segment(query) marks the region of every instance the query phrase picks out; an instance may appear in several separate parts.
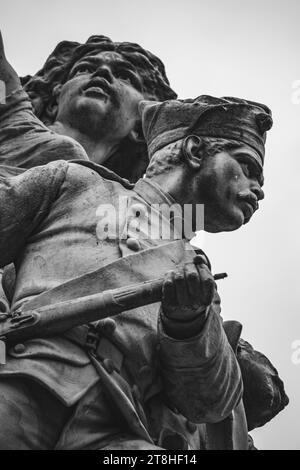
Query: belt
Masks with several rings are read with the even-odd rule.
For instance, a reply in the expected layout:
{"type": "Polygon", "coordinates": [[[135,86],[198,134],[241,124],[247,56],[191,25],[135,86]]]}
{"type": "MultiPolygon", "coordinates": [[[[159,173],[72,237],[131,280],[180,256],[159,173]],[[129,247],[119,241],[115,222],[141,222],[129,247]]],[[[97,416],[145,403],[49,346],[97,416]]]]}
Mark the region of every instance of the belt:
{"type": "Polygon", "coordinates": [[[124,360],[124,354],[109,339],[105,337],[97,326],[97,324],[85,325],[74,328],[64,333],[64,337],[68,339],[83,348],[87,352],[91,353],[105,364],[107,369],[111,369],[113,368],[128,379],[128,375],[123,366],[124,360]]]}
{"type": "Polygon", "coordinates": [[[101,329],[97,328],[97,324],[90,324],[77,327],[65,333],[64,337],[82,347],[87,353],[103,384],[106,388],[111,397],[123,415],[132,431],[144,439],[152,443],[153,442],[147,430],[148,425],[144,410],[140,401],[140,394],[137,386],[133,384],[124,366],[124,354],[107,338],[101,334],[101,329]]]}

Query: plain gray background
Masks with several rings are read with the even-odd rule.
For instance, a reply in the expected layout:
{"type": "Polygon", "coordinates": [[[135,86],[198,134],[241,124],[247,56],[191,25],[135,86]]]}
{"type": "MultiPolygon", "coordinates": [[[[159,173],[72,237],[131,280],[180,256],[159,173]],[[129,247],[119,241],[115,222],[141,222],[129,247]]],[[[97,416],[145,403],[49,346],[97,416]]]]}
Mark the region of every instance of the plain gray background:
{"type": "Polygon", "coordinates": [[[228,271],[229,279],[220,283],[224,318],[239,320],[244,326],[243,337],[268,356],[279,370],[291,400],[290,406],[267,426],[253,433],[257,447],[264,449],[300,449],[299,421],[300,411],[300,366],[292,363],[292,342],[300,340],[299,297],[299,264],[300,258],[298,238],[299,222],[300,106],[293,94],[293,84],[300,79],[300,0],[148,0],[108,0],[87,0],[80,2],[76,0],[0,0],[0,23],[8,57],[20,75],[37,72],[58,41],[65,39],[83,41],[93,34],[104,34],[116,41],[135,41],[155,53],[164,61],[171,84],[181,98],[195,97],[201,94],[236,96],[263,102],[272,107],[275,125],[268,139],[265,169],[265,200],[249,225],[234,233],[201,237],[205,250],[212,261],[214,272],[228,271]]]}

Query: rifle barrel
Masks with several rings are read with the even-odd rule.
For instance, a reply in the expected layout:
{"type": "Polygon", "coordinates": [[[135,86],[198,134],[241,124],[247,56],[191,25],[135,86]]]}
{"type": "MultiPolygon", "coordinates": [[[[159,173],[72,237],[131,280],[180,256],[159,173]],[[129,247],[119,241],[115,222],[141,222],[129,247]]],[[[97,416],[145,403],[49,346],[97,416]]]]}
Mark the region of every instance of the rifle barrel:
{"type": "Polygon", "coordinates": [[[0,339],[4,339],[6,343],[15,343],[19,341],[24,341],[37,337],[55,336],[71,329],[77,326],[94,322],[105,318],[110,317],[131,309],[161,301],[162,295],[162,288],[163,278],[158,279],[116,289],[53,304],[22,313],[14,317],[10,317],[4,322],[0,323],[0,339]]]}

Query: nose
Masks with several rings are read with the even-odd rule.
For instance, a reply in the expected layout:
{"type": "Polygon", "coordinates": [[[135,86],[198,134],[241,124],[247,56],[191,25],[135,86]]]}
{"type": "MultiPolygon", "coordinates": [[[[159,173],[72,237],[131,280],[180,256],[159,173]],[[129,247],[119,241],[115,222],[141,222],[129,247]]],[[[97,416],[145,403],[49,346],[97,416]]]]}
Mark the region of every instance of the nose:
{"type": "Polygon", "coordinates": [[[265,196],[264,192],[258,182],[254,182],[251,188],[251,190],[255,195],[258,201],[259,201],[263,200],[265,196]]]}
{"type": "Polygon", "coordinates": [[[111,85],[113,81],[113,74],[111,69],[109,65],[105,64],[103,64],[97,68],[93,75],[94,76],[100,77],[106,79],[111,85]]]}

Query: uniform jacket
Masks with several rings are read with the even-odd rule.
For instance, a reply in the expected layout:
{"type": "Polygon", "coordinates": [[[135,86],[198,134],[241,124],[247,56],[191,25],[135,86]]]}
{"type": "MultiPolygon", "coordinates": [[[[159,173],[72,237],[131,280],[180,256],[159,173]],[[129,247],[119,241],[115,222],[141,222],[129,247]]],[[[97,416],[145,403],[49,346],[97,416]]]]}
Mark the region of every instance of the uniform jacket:
{"type": "MultiPolygon", "coordinates": [[[[119,406],[123,403],[122,411],[133,430],[144,438],[151,439],[151,403],[159,398],[160,405],[177,411],[194,423],[218,422],[229,416],[241,400],[242,392],[241,374],[234,353],[227,340],[218,310],[212,305],[204,329],[185,340],[180,341],[168,336],[162,327],[159,303],[122,314],[115,318],[114,328],[102,328],[99,350],[103,361],[95,368],[78,338],[84,336],[82,330],[59,337],[28,341],[23,348],[17,347],[9,351],[7,364],[0,369],[1,376],[24,375],[39,381],[68,406],[75,404],[99,378],[99,374],[119,406]],[[111,357],[115,366],[112,373],[106,362],[111,357]]],[[[12,310],[17,309],[37,296],[74,278],[101,269],[104,278],[108,272],[110,277],[99,283],[99,290],[104,285],[119,286],[119,269],[113,270],[113,263],[137,250],[136,240],[132,242],[132,229],[138,242],[138,249],[142,250],[164,244],[166,240],[143,238],[143,229],[139,232],[132,227],[124,231],[128,224],[128,211],[124,212],[124,200],[128,208],[145,207],[149,209],[151,204],[173,204],[171,197],[150,181],[140,180],[133,190],[117,176],[96,165],[58,161],[42,167],[36,167],[18,176],[0,179],[0,265],[4,266],[11,262],[15,262],[17,277],[12,310]],[[115,237],[103,238],[103,232],[113,212],[120,226],[115,237]],[[102,212],[105,205],[115,211],[102,212]]],[[[141,280],[152,279],[156,272],[145,265],[140,267],[137,277],[141,280]]],[[[122,273],[122,282],[126,282],[126,274],[122,273]]]]}

